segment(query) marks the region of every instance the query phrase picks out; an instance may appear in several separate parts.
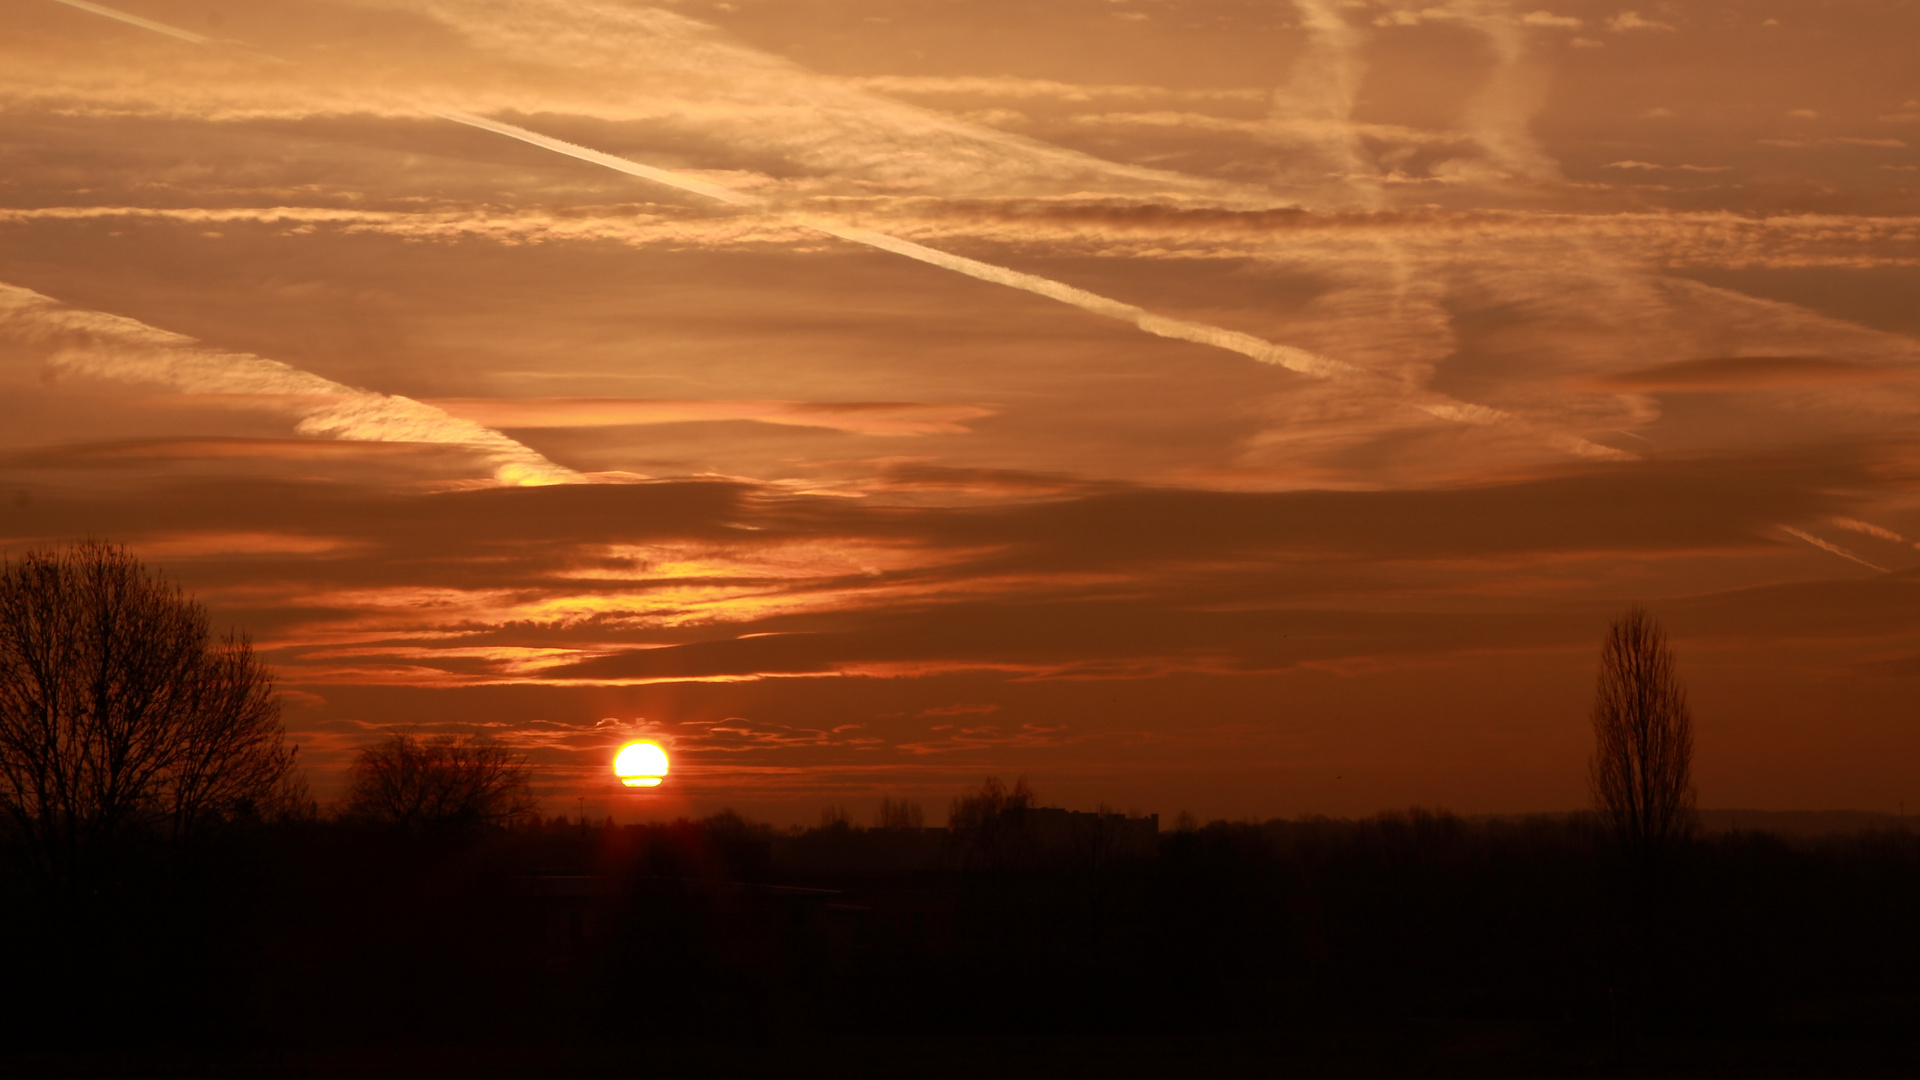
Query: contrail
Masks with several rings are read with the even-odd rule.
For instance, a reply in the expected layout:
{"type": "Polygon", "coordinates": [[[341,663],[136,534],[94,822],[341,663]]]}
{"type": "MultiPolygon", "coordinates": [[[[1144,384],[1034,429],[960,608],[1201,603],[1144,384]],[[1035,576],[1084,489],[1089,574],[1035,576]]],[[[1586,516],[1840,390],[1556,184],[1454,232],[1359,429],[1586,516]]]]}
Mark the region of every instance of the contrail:
{"type": "Polygon", "coordinates": [[[691,177],[639,163],[515,126],[464,112],[420,106],[425,111],[447,120],[510,137],[542,148],[610,169],[684,190],[734,205],[764,205],[766,200],[691,177]]]}
{"type": "MultiPolygon", "coordinates": [[[[1904,544],[1911,543],[1908,539],[1899,533],[1887,528],[1863,521],[1844,517],[1833,517],[1828,520],[1834,525],[1881,539],[1904,544]]],[[[1920,549],[1920,543],[1913,543],[1915,549],[1920,549]]]]}
{"type": "Polygon", "coordinates": [[[1319,378],[1333,378],[1369,375],[1364,370],[1299,349],[1275,344],[1253,336],[1203,324],[1156,315],[1143,308],[1045,278],[942,251],[882,233],[814,218],[799,218],[799,223],[825,234],[879,249],[982,280],[1036,294],[1101,316],[1130,323],[1157,336],[1191,341],[1237,352],[1260,361],[1319,378]]]}
{"type": "Polygon", "coordinates": [[[127,381],[154,383],[185,393],[240,396],[288,411],[299,418],[296,430],[303,434],[366,442],[421,442],[464,447],[480,453],[493,465],[495,478],[510,485],[537,486],[579,481],[579,475],[501,433],[417,400],[348,386],[258,355],[211,350],[192,338],[118,315],[69,307],[33,290],[0,283],[0,330],[56,347],[51,362],[77,372],[127,381]]]}
{"type": "Polygon", "coordinates": [[[1852,517],[1830,517],[1829,521],[1842,528],[1850,528],[1855,532],[1863,532],[1869,536],[1877,536],[1883,540],[1892,540],[1897,544],[1910,544],[1915,551],[1920,553],[1920,544],[1915,544],[1894,530],[1866,521],[1858,521],[1852,517]]]}
{"type": "MultiPolygon", "coordinates": [[[[1508,426],[1527,431],[1551,445],[1578,456],[1604,460],[1634,460],[1636,455],[1565,433],[1548,430],[1502,410],[1461,401],[1310,352],[1216,326],[1157,315],[1142,308],[1049,279],[941,251],[875,231],[802,216],[794,222],[824,234],[1065,303],[1097,315],[1125,322],[1153,335],[1215,347],[1315,378],[1363,383],[1384,396],[1393,397],[1438,418],[1475,426],[1508,426]]],[[[431,115],[521,141],[556,153],[735,206],[767,207],[764,199],[668,170],[649,166],[499,121],[415,102],[415,107],[431,115]]],[[[78,0],[58,1],[200,44],[211,44],[211,39],[78,0]]]]}
{"type": "Polygon", "coordinates": [[[1152,335],[1210,346],[1315,378],[1366,384],[1386,396],[1397,397],[1414,408],[1443,419],[1475,426],[1505,425],[1525,429],[1550,444],[1575,455],[1606,460],[1633,460],[1636,455],[1574,436],[1542,428],[1503,410],[1462,401],[1298,348],[1274,343],[1256,336],[1207,324],[1158,315],[1145,309],[1052,280],[941,251],[881,233],[821,220],[801,218],[798,222],[823,233],[890,252],[983,280],[1034,293],[1103,316],[1127,322],[1152,335]]]}
{"type": "Polygon", "coordinates": [[[1845,548],[1822,539],[1799,529],[1782,524],[1778,528],[1806,542],[1815,547],[1882,573],[1888,572],[1887,568],[1866,561],[1845,548]]]}
{"type": "Polygon", "coordinates": [[[182,29],[114,9],[80,0],[55,0],[66,5],[196,44],[211,44],[214,39],[182,29]]]}
{"type": "MultiPolygon", "coordinates": [[[[1513,426],[1525,429],[1560,449],[1585,457],[1607,460],[1633,460],[1636,455],[1574,436],[1539,428],[1511,413],[1433,393],[1312,352],[1208,324],[1158,315],[1138,306],[1035,275],[946,252],[883,233],[813,217],[793,217],[795,223],[830,236],[888,252],[982,280],[1039,295],[1108,318],[1126,322],[1152,335],[1215,347],[1315,378],[1363,383],[1436,417],[1475,426],[1513,426]]],[[[739,206],[767,207],[768,201],[672,171],[644,165],[503,122],[456,111],[428,108],[432,114],[644,179],[739,206]]]]}

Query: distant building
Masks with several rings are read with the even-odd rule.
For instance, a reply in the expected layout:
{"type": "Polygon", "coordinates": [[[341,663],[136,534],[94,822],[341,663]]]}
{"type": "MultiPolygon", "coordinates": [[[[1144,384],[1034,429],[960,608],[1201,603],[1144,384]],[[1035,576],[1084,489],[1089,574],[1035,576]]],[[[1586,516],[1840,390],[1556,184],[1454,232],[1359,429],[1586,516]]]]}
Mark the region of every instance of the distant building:
{"type": "Polygon", "coordinates": [[[1099,858],[1152,855],[1157,847],[1159,830],[1158,815],[1132,816],[1119,813],[1084,812],[1050,807],[1032,807],[1024,811],[1036,841],[1044,852],[1074,852],[1099,858]]]}

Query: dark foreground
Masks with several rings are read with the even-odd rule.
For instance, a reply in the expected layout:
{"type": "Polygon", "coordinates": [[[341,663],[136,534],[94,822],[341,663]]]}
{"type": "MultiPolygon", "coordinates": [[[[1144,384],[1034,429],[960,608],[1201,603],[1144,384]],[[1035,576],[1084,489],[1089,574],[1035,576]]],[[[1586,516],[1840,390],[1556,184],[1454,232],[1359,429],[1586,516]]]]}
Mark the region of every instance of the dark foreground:
{"type": "Polygon", "coordinates": [[[3,936],[10,1003],[0,1017],[4,1075],[569,1076],[1148,1076],[1920,1076],[1920,841],[1905,832],[1794,840],[1752,833],[1710,837],[1650,863],[1623,860],[1580,818],[1485,823],[1417,813],[1370,820],[1225,824],[1158,836],[1097,818],[1043,835],[1014,818],[969,832],[829,828],[782,836],[732,817],[626,829],[553,824],[502,832],[414,836],[326,821],[241,829],[189,851],[146,851],[85,886],[9,878],[3,936]]]}
{"type": "Polygon", "coordinates": [[[841,1080],[970,1080],[981,1077],[1109,1077],[1492,1078],[1632,1077],[1653,1078],[1911,1078],[1920,1068],[1920,1056],[1907,1044],[1843,1040],[1674,1040],[1646,1044],[1627,1061],[1534,1042],[1524,1032],[1492,1026],[1431,1021],[1392,1031],[1202,1035],[1191,1034],[1024,1037],[792,1037],[777,1049],[711,1044],[534,1049],[462,1046],[290,1052],[282,1051],[156,1050],[7,1056],[0,1063],[7,1076],[62,1076],[367,1078],[377,1080],[429,1077],[790,1077],[841,1080]]]}

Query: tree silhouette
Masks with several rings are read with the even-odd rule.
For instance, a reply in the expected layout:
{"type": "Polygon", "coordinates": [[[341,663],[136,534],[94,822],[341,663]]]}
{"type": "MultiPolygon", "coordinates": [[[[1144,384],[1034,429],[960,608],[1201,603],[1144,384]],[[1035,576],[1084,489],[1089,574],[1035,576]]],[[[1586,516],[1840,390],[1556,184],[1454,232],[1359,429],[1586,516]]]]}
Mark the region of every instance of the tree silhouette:
{"type": "Polygon", "coordinates": [[[291,800],[298,781],[268,674],[242,635],[212,640],[206,611],[117,545],[92,541],[36,551],[0,566],[0,811],[35,872],[68,883],[108,868],[123,844],[142,837],[184,838],[217,821],[260,816],[291,800]]]}
{"type": "Polygon", "coordinates": [[[948,813],[951,839],[962,845],[969,858],[995,868],[1007,868],[1028,861],[1037,849],[1034,823],[1029,812],[1038,799],[1023,776],[1009,789],[998,777],[989,777],[978,786],[953,799],[948,813]]]}
{"type": "Polygon", "coordinates": [[[1664,632],[1645,610],[1637,606],[1612,622],[1603,650],[1592,721],[1596,743],[1590,767],[1590,782],[1595,805],[1615,840],[1634,855],[1644,855],[1666,848],[1690,833],[1694,825],[1694,792],[1691,781],[1692,725],[1685,691],[1679,682],[1664,632]]]}
{"type": "Polygon", "coordinates": [[[837,805],[830,804],[822,809],[819,816],[819,830],[823,832],[848,833],[858,829],[845,808],[837,805]]]}
{"type": "Polygon", "coordinates": [[[506,747],[475,737],[445,735],[424,739],[408,734],[397,734],[383,742],[360,749],[351,767],[347,813],[351,817],[423,833],[510,823],[533,812],[538,805],[530,790],[531,770],[525,757],[506,747]]]}
{"type": "Polygon", "coordinates": [[[924,826],[924,812],[919,803],[903,799],[883,798],[876,819],[877,823],[876,827],[883,830],[918,830],[924,826]]]}

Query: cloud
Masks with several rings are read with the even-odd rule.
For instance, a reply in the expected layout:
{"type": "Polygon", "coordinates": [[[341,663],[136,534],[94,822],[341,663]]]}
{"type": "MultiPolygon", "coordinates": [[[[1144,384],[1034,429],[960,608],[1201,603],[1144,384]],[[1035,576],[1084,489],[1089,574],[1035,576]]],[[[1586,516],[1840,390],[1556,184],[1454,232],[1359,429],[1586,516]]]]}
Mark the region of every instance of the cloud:
{"type": "Polygon", "coordinates": [[[1688,164],[1668,165],[1632,160],[1623,160],[1604,164],[1603,168],[1635,170],[1661,170],[1709,173],[1731,171],[1731,166],[1703,166],[1688,164]]]}
{"type": "Polygon", "coordinates": [[[1904,148],[1908,145],[1902,140],[1890,138],[1874,138],[1836,136],[1830,137],[1803,139],[1758,139],[1756,144],[1784,148],[1807,148],[1829,146],[1856,146],[1886,148],[1904,148]]]}
{"type": "Polygon", "coordinates": [[[808,223],[826,233],[984,280],[1040,295],[1109,318],[1130,323],[1149,334],[1218,348],[1319,379],[1337,381],[1381,403],[1399,402],[1439,418],[1468,425],[1513,427],[1570,454],[1599,460],[1619,460],[1633,456],[1578,436],[1555,431],[1500,409],[1463,402],[1291,346],[1276,344],[1256,336],[1189,320],[1167,317],[1063,283],[938,250],[873,231],[816,220],[808,223]]]}
{"type": "Polygon", "coordinates": [[[1358,141],[1361,133],[1352,114],[1366,66],[1360,52],[1367,37],[1347,19],[1345,10],[1327,0],[1294,0],[1303,27],[1307,32],[1307,45],[1290,70],[1287,84],[1275,92],[1267,122],[1269,139],[1304,142],[1319,152],[1325,163],[1321,167],[1349,176],[1374,172],[1358,141]]]}
{"type": "Polygon", "coordinates": [[[1676,28],[1670,24],[1645,18],[1636,11],[1628,10],[1619,13],[1608,20],[1607,25],[1613,32],[1626,32],[1638,30],[1672,31],[1676,28]]]}
{"type": "Polygon", "coordinates": [[[262,226],[284,236],[310,235],[323,229],[346,235],[381,235],[419,241],[487,240],[512,245],[609,240],[633,247],[692,246],[723,250],[774,246],[791,247],[819,241],[816,231],[787,220],[744,215],[705,217],[665,208],[581,207],[568,214],[543,209],[497,212],[483,208],[424,212],[340,209],[335,207],[281,206],[257,208],[162,208],[127,206],[0,209],[0,223],[83,222],[117,219],[152,220],[187,226],[262,226]]]}
{"type": "Polygon", "coordinates": [[[932,493],[999,502],[1045,499],[1103,489],[1109,485],[1078,477],[1010,469],[966,468],[914,463],[892,465],[884,469],[873,482],[874,490],[915,494],[932,493]]]}
{"type": "Polygon", "coordinates": [[[135,553],[145,559],[167,560],[240,555],[322,555],[336,553],[346,549],[349,545],[338,538],[287,533],[195,531],[144,538],[129,546],[135,553]]]}
{"type": "Polygon", "coordinates": [[[993,410],[982,407],[904,402],[845,403],[780,401],[718,401],[596,398],[519,398],[501,399],[430,399],[427,403],[459,417],[496,428],[593,427],[744,420],[777,425],[820,428],[874,436],[912,436],[967,433],[965,422],[995,415],[993,410]]]}
{"type": "Polygon", "coordinates": [[[957,703],[951,705],[929,708],[915,714],[916,718],[945,717],[967,715],[984,715],[1000,711],[1000,706],[996,704],[973,704],[957,703]]]}
{"type": "MultiPolygon", "coordinates": [[[[863,181],[919,191],[934,183],[955,190],[1082,190],[1105,185],[1135,194],[1239,203],[1272,203],[1272,194],[1254,187],[1097,158],[865,92],[848,81],[818,74],[732,39],[717,28],[671,11],[581,0],[560,9],[513,0],[471,0],[457,4],[408,2],[372,5],[429,18],[458,38],[459,63],[426,65],[386,53],[383,41],[368,40],[358,63],[330,52],[299,53],[254,79],[202,78],[161,85],[138,73],[108,70],[89,80],[63,79],[53,92],[37,74],[17,81],[12,93],[64,109],[102,108],[156,116],[337,116],[358,113],[403,116],[423,111],[470,123],[485,114],[549,115],[665,125],[676,140],[696,139],[763,162],[777,172],[803,171],[848,185],[863,181]],[[370,91],[366,67],[380,71],[370,91]]],[[[259,55],[209,40],[206,63],[260,65],[259,55]]],[[[281,51],[300,50],[306,43],[288,39],[281,51]]]]}
{"type": "Polygon", "coordinates": [[[754,751],[785,750],[813,747],[831,747],[860,748],[880,745],[885,741],[870,734],[861,734],[860,725],[842,725],[831,728],[808,728],[731,716],[717,722],[683,726],[674,739],[675,752],[722,754],[740,754],[754,751]]]}
{"type": "Polygon", "coordinates": [[[1920,375],[1920,369],[1871,364],[1831,358],[1791,356],[1740,356],[1683,360],[1593,378],[1592,385],[1611,390],[1647,392],[1726,392],[1783,389],[1910,380],[1920,375]]]}
{"type": "MultiPolygon", "coordinates": [[[[892,235],[830,219],[810,216],[797,218],[798,223],[817,232],[1074,306],[1098,315],[1131,323],[1151,334],[1212,346],[1319,378],[1364,378],[1368,374],[1341,362],[1223,328],[1155,315],[1147,310],[1059,282],[933,248],[892,235]]],[[[508,124],[447,112],[448,118],[619,171],[737,205],[753,205],[761,200],[670,171],[641,165],[508,124]]],[[[1503,423],[1516,419],[1496,410],[1451,401],[1442,395],[1389,387],[1386,393],[1411,399],[1416,406],[1437,416],[1469,423],[1503,423]]],[[[1594,456],[1618,456],[1618,452],[1574,438],[1561,439],[1567,448],[1594,456]]]]}
{"type": "MultiPolygon", "coordinates": [[[[1314,732],[1350,731],[1406,752],[1499,714],[1577,718],[1600,628],[1619,596],[1647,596],[1680,635],[1703,709],[1793,711],[1773,639],[1908,658],[1918,604],[1899,575],[1873,576],[1785,528],[1892,567],[1916,558],[1896,539],[1920,528],[1901,490],[1920,470],[1912,429],[1914,343],[1897,331],[1920,237],[1874,165],[1902,154],[1820,147],[1750,170],[1754,150],[1644,129],[1638,105],[1597,95],[1622,69],[1556,41],[1603,28],[1613,9],[1451,4],[1422,31],[1374,31],[1372,9],[1317,2],[1264,10],[1277,36],[1187,26],[1157,45],[1141,86],[995,76],[1007,39],[1045,50],[1022,8],[987,46],[965,26],[924,61],[853,35],[823,53],[821,28],[746,12],[737,37],[627,4],[479,4],[319,6],[381,34],[274,30],[298,72],[136,33],[47,4],[65,47],[28,25],[0,76],[15,149],[4,238],[16,281],[194,333],[197,349],[293,360],[339,385],[132,393],[77,377],[38,384],[40,347],[7,348],[0,425],[15,433],[0,494],[0,539],[124,536],[261,640],[286,680],[330,688],[315,727],[482,713],[563,767],[619,737],[592,718],[644,715],[766,790],[898,782],[861,760],[1117,769],[1115,752],[1073,740],[1134,729],[1171,740],[1234,721],[1276,762],[1315,761],[1314,732]],[[394,390],[570,465],[705,479],[469,491],[395,480],[487,475],[497,464],[469,444],[276,437],[351,383],[394,390]],[[734,204],[628,184],[628,176],[406,112],[422,99],[738,195],[734,204]],[[1641,463],[1566,460],[1518,424],[1453,425],[1408,406],[1404,388],[1430,388],[1558,432],[1645,453],[1641,463]],[[977,280],[943,277],[820,234],[801,219],[825,221],[965,260],[977,280]],[[950,108],[1013,108],[1077,155],[879,96],[950,108]],[[1566,185],[1548,154],[1597,163],[1617,181],[1725,171],[1742,183],[1566,185]],[[1338,362],[1323,379],[1189,347],[1229,340],[1338,362]],[[844,70],[881,55],[898,75],[852,80],[801,71],[746,39],[844,70]],[[1728,597],[1738,584],[1819,576],[1867,583],[1728,597]],[[1268,117],[1245,73],[1294,55],[1268,117]],[[894,444],[801,433],[792,424],[855,434],[936,436],[894,444]],[[1034,296],[1082,300],[1120,323],[1044,307],[1034,296]],[[979,286],[1018,273],[1030,296],[979,286]],[[1802,303],[1753,303],[1735,287],[1802,303]]],[[[1634,74],[1704,124],[1733,61],[1711,48],[1634,74]]],[[[1822,110],[1864,118],[1895,103],[1840,97],[1822,110]]],[[[270,5],[231,16],[248,34],[285,16],[270,5]]],[[[1212,749],[1202,768],[1279,768],[1212,749]]],[[[1782,70],[1776,114],[1807,87],[1782,70]]]]}
{"type": "MultiPolygon", "coordinates": [[[[1741,215],[1663,211],[1592,214],[1523,210],[1480,211],[1386,210],[1375,212],[1309,213],[1297,210],[1247,212],[1010,199],[915,206],[887,218],[891,233],[930,244],[958,241],[1047,246],[1058,253],[1109,259],[1283,259],[1290,265],[1349,271],[1389,242],[1393,261],[1439,275],[1475,265],[1505,265],[1519,253],[1575,247],[1668,266],[1851,266],[1916,264],[1910,249],[1920,241],[1920,224],[1907,217],[1839,214],[1741,215]]],[[[483,210],[414,213],[303,207],[217,209],[108,206],[0,210],[0,223],[153,220],[181,225],[259,226],[298,236],[317,229],[422,241],[486,240],[507,245],[609,241],[637,248],[733,250],[800,249],[814,243],[819,233],[790,219],[734,215],[710,217],[583,205],[567,215],[543,210],[499,213],[483,210]]]]}
{"type": "Polygon", "coordinates": [[[863,90],[895,95],[988,97],[1021,100],[1041,99],[1080,103],[1103,99],[1197,101],[1267,101],[1272,91],[1262,87],[1230,88],[1176,88],[1131,84],[1083,84],[1007,76],[927,76],[881,75],[847,78],[846,83],[863,90]]]}
{"type": "Polygon", "coordinates": [[[490,461],[497,479],[509,484],[550,484],[571,481],[575,474],[499,433],[408,398],[349,387],[258,356],[206,348],[193,339],[115,315],[72,308],[33,291],[0,283],[0,333],[50,349],[49,364],[74,373],[168,387],[185,393],[251,396],[263,410],[285,412],[297,418],[296,430],[303,434],[358,441],[450,444],[478,451],[490,461]]]}
{"type": "Polygon", "coordinates": [[[1067,726],[1026,723],[1006,730],[999,726],[962,727],[946,729],[948,733],[935,738],[899,743],[898,751],[916,755],[926,755],[965,751],[1001,750],[1021,748],[1055,747],[1085,740],[1089,735],[1067,736],[1067,726]]]}
{"type": "MultiPolygon", "coordinates": [[[[1797,581],[1705,593],[1664,603],[1663,620],[1671,632],[1685,634],[1703,642],[1808,642],[1854,635],[1862,639],[1893,640],[1900,648],[1910,647],[1911,635],[1920,631],[1920,579],[1910,570],[1879,576],[1864,576],[1814,581],[1797,581]]],[[[1804,655],[1795,662],[1807,663],[1804,655]]]]}
{"type": "MultiPolygon", "coordinates": [[[[902,256],[968,276],[1043,296],[1105,317],[1131,323],[1147,333],[1222,349],[1317,378],[1368,384],[1364,392],[1381,399],[1397,399],[1441,419],[1478,426],[1509,425],[1530,431],[1564,451],[1589,458],[1618,459],[1632,455],[1570,434],[1548,431],[1499,409],[1457,401],[1445,395],[1384,379],[1371,372],[1294,347],[1274,343],[1247,334],[1185,319],[1170,318],[1057,281],[932,248],[896,236],[826,218],[806,216],[795,219],[799,224],[824,234],[902,256]]],[[[736,205],[756,205],[758,199],[667,170],[642,165],[511,125],[446,111],[447,118],[649,180],[736,205]]]]}
{"type": "MultiPolygon", "coordinates": [[[[59,444],[9,452],[2,459],[18,468],[69,468],[173,460],[224,460],[240,462],[293,462],[316,463],[366,462],[391,470],[407,459],[420,457],[455,458],[454,468],[486,467],[485,449],[459,444],[397,442],[373,442],[204,436],[142,438],[59,444]]],[[[215,398],[228,407],[271,408],[281,403],[250,395],[179,395],[176,400],[155,399],[153,405],[184,404],[215,398]]]]}
{"type": "Polygon", "coordinates": [[[1374,18],[1373,25],[1383,27],[1408,27],[1420,25],[1425,22],[1446,21],[1457,19],[1459,15],[1452,7],[1429,7],[1425,8],[1394,8],[1374,18]]]}
{"type": "Polygon", "coordinates": [[[1881,656],[1852,665],[1849,674],[1867,678],[1920,678],[1920,652],[1902,655],[1881,656]]]}
{"type": "Polygon", "coordinates": [[[1908,542],[1904,536],[1890,529],[1870,523],[1847,517],[1831,517],[1828,522],[1839,527],[1889,541],[1903,544],[1908,542]]]}
{"type": "MultiPolygon", "coordinates": [[[[1342,116],[1315,116],[1296,105],[1290,105],[1264,120],[1253,120],[1169,110],[1123,113],[1109,112],[1076,114],[1064,122],[1076,128],[1108,127],[1117,128],[1133,127],[1252,136],[1289,141],[1348,141],[1362,137],[1388,142],[1424,146],[1462,146],[1473,141],[1470,133],[1423,130],[1402,125],[1354,121],[1342,116]]],[[[1370,168],[1355,159],[1344,163],[1348,169],[1370,168]]]]}
{"type": "MultiPolygon", "coordinates": [[[[1219,348],[1317,378],[1335,378],[1375,400],[1405,404],[1444,420],[1476,426],[1508,426],[1527,432],[1562,451],[1589,458],[1617,459],[1631,455],[1573,434],[1554,431],[1500,409],[1460,401],[1291,346],[1277,344],[1251,335],[1185,319],[1170,318],[1059,282],[939,250],[898,237],[828,219],[808,216],[796,219],[799,224],[825,234],[1066,303],[1102,316],[1128,322],[1151,334],[1219,348]]],[[[685,174],[636,163],[510,124],[450,110],[439,110],[443,117],[578,159],[732,205],[751,206],[763,200],[685,174]]]]}
{"type": "Polygon", "coordinates": [[[1532,119],[1546,105],[1547,89],[1544,71],[1529,56],[1527,34],[1502,9],[1462,6],[1460,15],[1465,23],[1482,33],[1496,60],[1485,81],[1468,106],[1465,118],[1468,128],[1486,150],[1494,166],[1513,177],[1538,182],[1560,180],[1558,164],[1548,155],[1532,133],[1532,119]]]}
{"type": "MultiPolygon", "coordinates": [[[[505,488],[400,496],[333,483],[168,483],[109,501],[49,497],[7,512],[8,536],[114,535],[193,556],[195,589],[225,611],[258,612],[246,620],[293,685],[631,682],[987,670],[1025,677],[1131,677],[1171,671],[1260,670],[1378,650],[1395,617],[1313,612],[1335,597],[1371,596],[1397,611],[1474,595],[1516,568],[1558,566],[1574,588],[1573,566],[1768,552],[1771,523],[1823,520],[1851,509],[1833,492],[1859,484],[1859,470],[1841,464],[1611,466],[1584,475],[1426,491],[1238,493],[1133,488],[1028,503],[918,508],[796,496],[775,487],[709,482],[505,488]],[[325,557],[258,539],[247,561],[200,558],[197,552],[234,546],[236,538],[296,538],[325,557]],[[1419,593],[1407,593],[1416,565],[1447,569],[1419,593]]],[[[1405,651],[1451,650],[1447,619],[1408,621],[1405,651]]],[[[1550,587],[1524,571],[1519,582],[1536,597],[1550,587]]]]}
{"type": "Polygon", "coordinates": [[[1496,8],[1491,9],[1471,3],[1453,3],[1445,5],[1420,8],[1395,8],[1375,18],[1372,23],[1377,26],[1409,27],[1434,22],[1466,21],[1472,22],[1495,18],[1508,19],[1518,25],[1530,27],[1578,29],[1586,24],[1582,19],[1571,16],[1563,16],[1544,10],[1537,10],[1514,17],[1496,8]]]}
{"type": "Polygon", "coordinates": [[[1228,200],[1268,200],[1266,193],[1247,187],[1116,162],[1022,138],[866,93],[848,82],[812,73],[790,62],[741,44],[715,28],[673,12],[582,0],[560,11],[514,0],[427,4],[421,6],[481,49],[520,63],[535,62],[598,80],[587,102],[546,89],[516,104],[496,92],[489,103],[465,111],[571,112],[583,116],[623,98],[639,109],[660,110],[656,88],[700,100],[682,113],[707,135],[783,155],[806,168],[841,177],[860,175],[896,182],[988,190],[1061,181],[1106,183],[1136,190],[1228,200]],[[642,89],[610,95],[608,87],[626,84],[642,89]]]}
{"type": "MultiPolygon", "coordinates": [[[[1445,395],[1384,379],[1370,372],[1299,349],[1211,325],[1156,315],[1146,310],[1055,281],[932,248],[902,238],[824,218],[802,216],[797,222],[818,232],[1059,301],[1102,316],[1131,323],[1148,333],[1227,350],[1318,378],[1366,383],[1365,392],[1380,399],[1397,400],[1442,419],[1477,426],[1510,426],[1527,431],[1568,453],[1596,459],[1620,459],[1632,455],[1574,435],[1548,430],[1502,410],[1455,400],[1445,395]]],[[[760,200],[671,171],[637,164],[512,125],[452,112],[442,113],[450,119],[623,172],[736,205],[750,205],[760,200]]]]}

